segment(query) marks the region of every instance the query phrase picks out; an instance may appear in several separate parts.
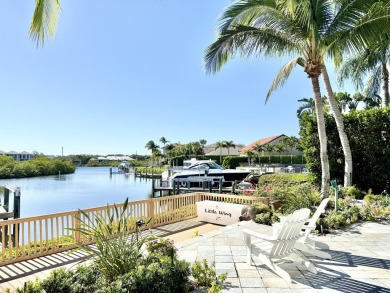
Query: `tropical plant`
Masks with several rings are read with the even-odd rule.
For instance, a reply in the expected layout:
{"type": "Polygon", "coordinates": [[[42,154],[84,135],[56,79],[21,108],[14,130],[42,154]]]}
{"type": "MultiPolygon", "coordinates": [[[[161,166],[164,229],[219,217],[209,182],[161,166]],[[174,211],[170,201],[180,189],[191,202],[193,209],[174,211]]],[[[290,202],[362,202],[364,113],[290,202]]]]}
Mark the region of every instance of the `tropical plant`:
{"type": "Polygon", "coordinates": [[[158,149],[159,149],[159,146],[156,144],[155,143],[153,140],[150,140],[150,142],[149,140],[145,146],[145,148],[146,148],[152,152],[152,153],[158,149]]]}
{"type": "Polygon", "coordinates": [[[61,9],[60,4],[58,0],[36,0],[35,8],[29,32],[30,36],[37,46],[40,44],[43,46],[47,35],[54,38],[58,22],[58,16],[61,9]]]}
{"type": "Polygon", "coordinates": [[[289,147],[290,149],[291,164],[293,164],[293,159],[292,161],[293,154],[293,150],[298,148],[299,146],[299,139],[293,136],[289,137],[286,136],[282,138],[281,143],[285,145],[285,147],[289,147]]]}
{"type": "Polygon", "coordinates": [[[214,150],[215,150],[219,149],[219,153],[220,159],[219,163],[222,164],[222,149],[226,147],[226,141],[218,141],[215,145],[214,150]]]}
{"type": "Polygon", "coordinates": [[[204,139],[200,139],[199,142],[201,146],[202,150],[202,155],[204,155],[204,148],[207,142],[208,141],[204,139]]]}
{"type": "Polygon", "coordinates": [[[216,293],[222,290],[221,284],[226,280],[227,274],[225,273],[217,276],[215,269],[215,263],[208,264],[206,258],[201,261],[195,261],[191,268],[192,275],[196,283],[197,287],[204,287],[211,288],[207,291],[210,293],[216,293]]]}
{"type": "Polygon", "coordinates": [[[305,113],[308,113],[308,115],[314,115],[315,113],[315,103],[313,98],[304,98],[297,101],[305,103],[299,107],[297,111],[297,114],[298,118],[302,116],[304,112],[305,113]]]}
{"type": "Polygon", "coordinates": [[[248,160],[248,164],[251,165],[251,159],[254,155],[254,152],[250,149],[246,150],[245,149],[244,154],[247,156],[248,160]]]}
{"type": "Polygon", "coordinates": [[[225,148],[226,146],[228,153],[228,157],[230,154],[229,152],[230,148],[235,148],[237,145],[232,141],[225,141],[224,144],[225,142],[225,148]]]}
{"type": "Polygon", "coordinates": [[[271,163],[271,155],[275,148],[275,145],[270,145],[272,144],[268,143],[264,145],[264,149],[267,153],[268,151],[269,159],[269,163],[271,163]]]}
{"type": "Polygon", "coordinates": [[[82,237],[78,245],[87,252],[95,256],[95,262],[101,274],[105,276],[109,281],[113,281],[116,276],[123,275],[131,271],[137,264],[138,260],[142,254],[142,249],[147,237],[139,238],[138,233],[130,234],[132,231],[128,226],[131,219],[131,213],[127,210],[128,204],[128,199],[126,199],[121,207],[114,205],[113,211],[107,207],[104,213],[107,217],[103,217],[103,213],[96,214],[94,218],[80,209],[81,216],[75,218],[81,226],[74,228],[68,228],[78,234],[79,232],[82,237]],[[83,245],[83,237],[89,240],[93,240],[95,243],[94,247],[83,245]]]}
{"type": "Polygon", "coordinates": [[[205,55],[205,66],[208,73],[219,71],[223,65],[239,51],[246,57],[253,55],[260,56],[289,56],[293,54],[297,56],[283,67],[274,80],[266,97],[266,102],[274,91],[285,83],[293,69],[298,65],[302,66],[312,82],[319,136],[321,165],[321,191],[326,197],[329,186],[329,165],[327,151],[327,142],[319,81],[319,76],[322,75],[332,111],[336,119],[345,158],[345,185],[351,185],[352,167],[352,158],[349,150],[348,139],[345,134],[343,127],[341,114],[335,101],[324,62],[324,58],[327,54],[336,61],[342,60],[342,53],[346,51],[359,50],[366,47],[367,43],[376,41],[375,34],[388,24],[388,4],[372,0],[340,1],[335,5],[334,1],[325,0],[317,1],[310,0],[294,1],[283,1],[247,0],[233,2],[220,17],[219,38],[207,48],[205,55]]]}
{"type": "Polygon", "coordinates": [[[258,156],[259,164],[261,160],[260,158],[264,150],[264,145],[258,142],[257,142],[252,149],[256,151],[258,156]]]}
{"type": "Polygon", "coordinates": [[[339,81],[342,85],[345,79],[351,79],[357,90],[363,89],[363,79],[368,76],[368,78],[364,87],[364,94],[370,97],[373,97],[381,91],[381,106],[386,107],[389,103],[389,72],[387,66],[387,64],[390,58],[390,44],[388,34],[383,34],[378,37],[378,42],[374,43],[371,47],[356,55],[344,62],[339,72],[339,81]]]}
{"type": "Polygon", "coordinates": [[[279,152],[280,158],[280,163],[282,163],[282,158],[281,153],[284,153],[286,150],[286,148],[284,144],[280,141],[278,143],[273,146],[275,146],[275,150],[278,154],[279,152]]]}

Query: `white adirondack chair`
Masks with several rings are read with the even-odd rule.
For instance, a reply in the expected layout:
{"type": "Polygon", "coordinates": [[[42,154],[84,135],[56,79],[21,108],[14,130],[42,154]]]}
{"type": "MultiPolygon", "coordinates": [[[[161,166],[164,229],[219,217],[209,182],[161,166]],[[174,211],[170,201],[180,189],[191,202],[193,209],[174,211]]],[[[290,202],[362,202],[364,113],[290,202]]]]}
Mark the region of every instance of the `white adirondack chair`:
{"type": "Polygon", "coordinates": [[[288,282],[291,282],[291,275],[277,265],[277,262],[287,258],[296,262],[300,262],[305,265],[308,270],[313,273],[317,273],[315,266],[307,259],[296,254],[295,242],[304,235],[301,232],[304,225],[308,220],[310,213],[310,209],[301,209],[296,211],[284,219],[283,223],[276,224],[273,228],[274,232],[272,237],[246,229],[243,230],[244,236],[244,241],[247,248],[247,257],[248,264],[252,265],[252,255],[256,256],[273,271],[288,282]]]}
{"type": "Polygon", "coordinates": [[[325,208],[330,198],[324,198],[313,215],[307,225],[304,225],[302,235],[303,233],[303,237],[298,240],[294,247],[303,252],[305,252],[317,257],[325,259],[330,259],[332,258],[330,254],[319,249],[329,249],[329,246],[327,244],[317,241],[315,241],[309,237],[311,231],[316,228],[316,223],[321,214],[325,211],[325,208]]]}

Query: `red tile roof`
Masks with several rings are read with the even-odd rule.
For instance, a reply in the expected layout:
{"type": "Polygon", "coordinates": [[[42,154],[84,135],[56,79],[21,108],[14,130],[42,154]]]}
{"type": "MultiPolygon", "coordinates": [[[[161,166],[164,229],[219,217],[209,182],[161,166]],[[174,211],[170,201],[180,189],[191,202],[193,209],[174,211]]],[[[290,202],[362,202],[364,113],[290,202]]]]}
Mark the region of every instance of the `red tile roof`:
{"type": "Polygon", "coordinates": [[[244,147],[240,150],[240,152],[242,155],[245,151],[255,149],[253,148],[257,145],[264,145],[273,141],[277,139],[286,136],[283,134],[279,135],[273,136],[272,137],[262,138],[244,147]]]}

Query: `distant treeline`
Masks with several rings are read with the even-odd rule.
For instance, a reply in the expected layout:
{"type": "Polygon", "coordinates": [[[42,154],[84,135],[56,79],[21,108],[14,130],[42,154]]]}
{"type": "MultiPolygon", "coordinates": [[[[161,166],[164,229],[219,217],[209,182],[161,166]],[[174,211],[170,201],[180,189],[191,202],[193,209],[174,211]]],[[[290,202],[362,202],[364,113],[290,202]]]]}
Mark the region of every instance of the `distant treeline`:
{"type": "Polygon", "coordinates": [[[33,160],[20,162],[14,161],[12,157],[4,156],[0,156],[0,179],[19,178],[40,176],[55,175],[60,173],[65,174],[73,173],[75,170],[75,165],[70,161],[62,158],[52,159],[45,157],[38,157],[33,160]]]}

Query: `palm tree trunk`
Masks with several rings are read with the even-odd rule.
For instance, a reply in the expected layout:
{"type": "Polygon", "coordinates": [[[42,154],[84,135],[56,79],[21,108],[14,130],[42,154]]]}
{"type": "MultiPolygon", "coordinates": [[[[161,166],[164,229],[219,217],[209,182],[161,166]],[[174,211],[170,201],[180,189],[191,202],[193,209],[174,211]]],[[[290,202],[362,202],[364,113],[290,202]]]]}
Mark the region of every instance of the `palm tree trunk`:
{"type": "Polygon", "coordinates": [[[335,119],[341,143],[343,150],[345,163],[344,172],[344,187],[348,187],[352,185],[352,171],[353,173],[352,156],[348,137],[345,132],[343,120],[341,112],[334,95],[327,72],[325,65],[322,69],[322,75],[329,102],[333,115],[335,119]]]}
{"type": "Polygon", "coordinates": [[[389,105],[389,99],[390,101],[389,92],[389,87],[388,82],[389,84],[389,72],[387,68],[386,62],[382,62],[382,100],[381,105],[383,108],[389,105]]]}
{"type": "Polygon", "coordinates": [[[314,96],[316,111],[317,124],[319,137],[320,147],[320,151],[321,169],[322,173],[321,178],[321,191],[322,197],[328,197],[329,195],[328,191],[329,191],[330,178],[329,169],[329,163],[327,151],[327,139],[325,127],[324,114],[318,77],[311,77],[312,84],[314,96]]]}

